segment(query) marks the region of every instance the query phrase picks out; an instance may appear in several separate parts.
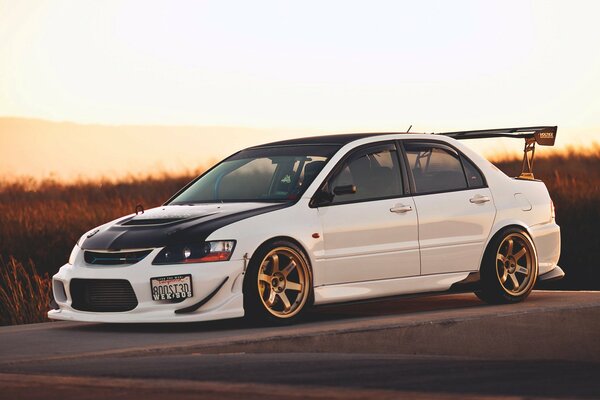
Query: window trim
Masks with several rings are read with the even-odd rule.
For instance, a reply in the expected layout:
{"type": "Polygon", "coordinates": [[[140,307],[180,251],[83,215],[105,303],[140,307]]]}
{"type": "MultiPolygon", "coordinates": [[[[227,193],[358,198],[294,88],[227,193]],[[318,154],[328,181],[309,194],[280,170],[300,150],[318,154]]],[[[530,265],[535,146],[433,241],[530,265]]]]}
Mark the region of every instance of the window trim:
{"type": "Polygon", "coordinates": [[[468,157],[460,150],[450,144],[443,141],[422,139],[401,139],[399,141],[404,157],[405,168],[409,175],[411,194],[413,196],[417,196],[464,191],[488,188],[487,179],[479,167],[468,157]],[[419,193],[417,192],[413,174],[409,164],[404,143],[409,143],[422,144],[443,149],[444,150],[449,150],[457,155],[465,178],[466,188],[465,188],[425,192],[419,193]],[[479,173],[481,175],[483,182],[482,186],[475,188],[469,187],[469,182],[465,171],[465,167],[463,162],[462,157],[471,163],[479,173]]]}
{"type": "Polygon", "coordinates": [[[328,207],[342,205],[369,202],[398,198],[411,197],[411,192],[406,190],[408,189],[403,170],[405,169],[405,165],[402,161],[400,152],[404,150],[398,145],[397,140],[387,140],[385,141],[367,143],[352,149],[342,157],[330,172],[323,180],[309,202],[309,208],[315,208],[328,207]],[[384,196],[375,198],[363,199],[317,205],[315,204],[317,195],[332,178],[338,174],[347,161],[361,152],[373,148],[382,147],[385,146],[394,147],[398,163],[400,182],[402,185],[402,193],[389,196],[384,196]]]}
{"type": "Polygon", "coordinates": [[[487,182],[482,172],[481,171],[472,160],[467,157],[462,153],[459,153],[460,158],[463,165],[463,169],[467,178],[467,184],[469,189],[478,189],[487,187],[487,182]],[[469,184],[469,181],[466,170],[466,163],[469,163],[479,174],[481,176],[482,184],[481,186],[473,187],[469,184]]]}

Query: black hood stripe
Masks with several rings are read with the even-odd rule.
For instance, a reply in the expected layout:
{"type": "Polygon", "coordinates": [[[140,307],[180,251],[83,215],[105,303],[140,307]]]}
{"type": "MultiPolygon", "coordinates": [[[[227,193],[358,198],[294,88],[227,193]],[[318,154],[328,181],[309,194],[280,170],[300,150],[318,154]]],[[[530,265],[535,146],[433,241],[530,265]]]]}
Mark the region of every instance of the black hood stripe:
{"type": "MultiPolygon", "coordinates": [[[[146,226],[142,225],[134,226],[121,225],[118,221],[105,230],[83,241],[81,247],[86,250],[109,250],[114,251],[128,249],[156,248],[171,245],[202,242],[215,231],[223,227],[247,218],[289,207],[294,202],[286,202],[253,209],[235,212],[214,213],[201,218],[193,218],[184,220],[179,223],[172,223],[161,226],[146,226]]],[[[237,239],[235,238],[223,238],[227,239],[237,239]]]]}

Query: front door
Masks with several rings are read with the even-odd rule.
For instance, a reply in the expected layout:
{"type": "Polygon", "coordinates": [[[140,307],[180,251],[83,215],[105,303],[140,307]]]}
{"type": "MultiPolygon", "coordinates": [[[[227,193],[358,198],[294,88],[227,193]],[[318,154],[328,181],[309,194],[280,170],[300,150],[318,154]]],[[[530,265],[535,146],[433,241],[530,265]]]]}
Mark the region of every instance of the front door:
{"type": "Polygon", "coordinates": [[[399,163],[398,151],[394,142],[387,142],[360,148],[352,153],[336,168],[333,177],[324,185],[333,198],[330,204],[317,208],[322,225],[324,236],[324,249],[319,261],[320,269],[323,273],[322,285],[387,279],[419,275],[420,269],[417,216],[414,202],[411,196],[405,194],[399,163]]]}

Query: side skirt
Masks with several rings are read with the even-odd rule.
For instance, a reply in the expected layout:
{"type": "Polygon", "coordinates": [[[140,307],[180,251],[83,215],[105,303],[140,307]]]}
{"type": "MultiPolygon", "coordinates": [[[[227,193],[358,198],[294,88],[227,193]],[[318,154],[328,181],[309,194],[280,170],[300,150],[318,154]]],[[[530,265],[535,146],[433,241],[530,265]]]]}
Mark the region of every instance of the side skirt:
{"type": "Polygon", "coordinates": [[[452,273],[410,277],[371,281],[321,286],[314,288],[314,302],[316,306],[334,303],[343,303],[400,296],[451,291],[472,291],[478,280],[479,272],[461,272],[459,273],[452,273]]]}

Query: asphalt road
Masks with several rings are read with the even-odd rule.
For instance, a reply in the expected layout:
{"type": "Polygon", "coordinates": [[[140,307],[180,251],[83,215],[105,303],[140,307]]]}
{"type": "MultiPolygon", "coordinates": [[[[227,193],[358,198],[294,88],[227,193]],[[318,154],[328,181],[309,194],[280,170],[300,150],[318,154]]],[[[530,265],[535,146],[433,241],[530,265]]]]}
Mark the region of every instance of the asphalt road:
{"type": "Polygon", "coordinates": [[[304,322],[293,326],[273,328],[250,327],[242,320],[192,324],[113,325],[63,322],[0,328],[0,398],[66,399],[144,398],[148,400],[168,397],[181,399],[230,398],[408,398],[600,398],[600,292],[538,292],[521,304],[506,306],[486,306],[471,294],[426,297],[317,309],[304,322]]]}

